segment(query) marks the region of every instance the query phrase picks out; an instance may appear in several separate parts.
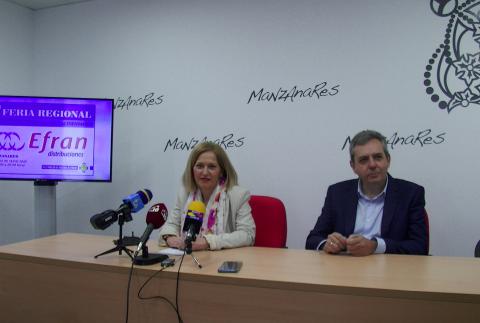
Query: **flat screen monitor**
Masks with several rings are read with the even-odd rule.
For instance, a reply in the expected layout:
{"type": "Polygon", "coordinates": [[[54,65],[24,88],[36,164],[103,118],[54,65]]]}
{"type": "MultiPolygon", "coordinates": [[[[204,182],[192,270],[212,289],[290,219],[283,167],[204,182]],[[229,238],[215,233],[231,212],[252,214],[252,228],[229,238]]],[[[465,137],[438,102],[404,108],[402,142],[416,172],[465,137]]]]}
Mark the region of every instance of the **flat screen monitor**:
{"type": "Polygon", "coordinates": [[[89,181],[112,182],[112,155],[113,117],[114,103],[113,99],[11,96],[0,96],[0,179],[9,180],[60,181],[89,181]]]}

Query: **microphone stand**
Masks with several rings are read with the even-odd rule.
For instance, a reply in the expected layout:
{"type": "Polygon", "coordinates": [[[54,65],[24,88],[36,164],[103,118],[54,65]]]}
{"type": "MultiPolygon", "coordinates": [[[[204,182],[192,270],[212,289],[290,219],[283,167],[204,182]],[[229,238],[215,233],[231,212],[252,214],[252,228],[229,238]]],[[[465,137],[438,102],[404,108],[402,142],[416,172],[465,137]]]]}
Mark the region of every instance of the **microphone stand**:
{"type": "Polygon", "coordinates": [[[150,265],[158,263],[168,258],[168,256],[166,255],[153,253],[149,253],[148,248],[145,243],[142,247],[142,254],[138,256],[138,252],[135,252],[133,259],[133,263],[136,265],[150,265]]]}
{"type": "MultiPolygon", "coordinates": [[[[133,255],[133,251],[125,247],[128,245],[131,245],[124,242],[123,233],[123,225],[125,222],[126,217],[130,217],[131,219],[131,214],[129,210],[122,213],[119,216],[118,222],[119,226],[119,236],[118,240],[113,241],[116,246],[115,247],[94,256],[94,258],[98,258],[100,256],[118,251],[120,256],[121,254],[122,256],[122,251],[126,251],[125,252],[132,260],[134,259],[133,255]]],[[[130,238],[136,238],[134,237],[127,237],[130,238]]],[[[139,238],[136,239],[140,240],[139,238]]]]}
{"type": "Polygon", "coordinates": [[[194,233],[192,236],[191,232],[188,232],[185,241],[185,253],[191,255],[193,259],[197,266],[201,269],[202,267],[198,260],[193,253],[192,248],[192,241],[194,241],[196,240],[196,236],[194,233]]]}

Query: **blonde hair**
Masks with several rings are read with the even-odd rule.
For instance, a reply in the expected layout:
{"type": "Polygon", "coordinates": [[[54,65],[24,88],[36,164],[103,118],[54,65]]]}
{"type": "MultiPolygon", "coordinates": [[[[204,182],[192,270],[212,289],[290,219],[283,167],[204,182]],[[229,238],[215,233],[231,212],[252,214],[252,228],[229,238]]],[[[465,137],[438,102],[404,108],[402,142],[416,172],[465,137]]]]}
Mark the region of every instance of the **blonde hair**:
{"type": "Polygon", "coordinates": [[[221,175],[225,180],[225,187],[227,191],[232,187],[238,184],[238,179],[237,174],[226,153],[222,147],[214,142],[207,141],[196,145],[191,152],[187,162],[187,164],[182,177],[182,181],[185,188],[188,192],[194,192],[197,188],[193,174],[193,168],[200,155],[206,152],[213,152],[221,169],[221,175]]]}

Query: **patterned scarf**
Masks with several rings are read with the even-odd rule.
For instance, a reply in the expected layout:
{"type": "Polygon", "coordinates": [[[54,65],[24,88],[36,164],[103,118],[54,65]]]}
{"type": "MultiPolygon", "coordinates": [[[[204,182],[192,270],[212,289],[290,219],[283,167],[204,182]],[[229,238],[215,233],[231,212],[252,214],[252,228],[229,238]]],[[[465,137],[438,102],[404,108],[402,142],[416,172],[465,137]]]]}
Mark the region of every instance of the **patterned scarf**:
{"type": "Polygon", "coordinates": [[[184,211],[182,214],[182,222],[181,226],[182,228],[185,220],[185,215],[187,211],[188,207],[192,201],[200,200],[206,204],[206,212],[204,216],[203,222],[200,234],[218,234],[223,233],[224,222],[224,216],[226,201],[225,183],[225,179],[221,178],[215,189],[210,197],[209,201],[202,201],[202,196],[200,190],[198,189],[194,192],[190,193],[184,206],[184,211]]]}

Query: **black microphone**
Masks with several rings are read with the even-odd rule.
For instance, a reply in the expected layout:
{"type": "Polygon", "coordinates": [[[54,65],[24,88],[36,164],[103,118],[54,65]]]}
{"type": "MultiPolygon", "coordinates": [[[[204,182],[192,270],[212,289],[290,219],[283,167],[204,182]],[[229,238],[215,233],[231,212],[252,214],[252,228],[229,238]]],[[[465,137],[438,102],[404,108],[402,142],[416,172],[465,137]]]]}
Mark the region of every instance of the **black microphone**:
{"type": "Polygon", "coordinates": [[[98,230],[104,230],[110,226],[110,225],[118,220],[119,216],[123,215],[125,221],[132,221],[131,213],[137,212],[143,208],[151,199],[153,195],[150,190],[144,189],[130,195],[123,199],[123,204],[116,210],[107,210],[101,213],[94,215],[89,219],[93,227],[98,230]]]}
{"type": "Polygon", "coordinates": [[[146,244],[153,230],[159,228],[164,225],[166,221],[168,216],[168,212],[166,206],[162,203],[157,203],[151,207],[147,213],[146,219],[147,227],[144,232],[141,238],[134,256],[133,262],[137,265],[149,265],[157,263],[162,261],[168,258],[168,255],[154,254],[149,253],[146,244]],[[142,255],[138,256],[139,250],[142,250],[142,255]]]}
{"type": "Polygon", "coordinates": [[[202,226],[203,221],[203,217],[206,211],[206,207],[204,203],[200,201],[192,201],[188,206],[188,208],[185,219],[184,225],[182,231],[186,232],[185,241],[185,249],[187,254],[191,254],[192,250],[192,242],[196,240],[196,237],[199,233],[202,226]]]}
{"type": "Polygon", "coordinates": [[[90,219],[90,221],[93,227],[98,230],[104,230],[110,226],[110,225],[118,220],[118,214],[113,210],[107,210],[103,212],[98,214],[93,215],[90,219]]]}

